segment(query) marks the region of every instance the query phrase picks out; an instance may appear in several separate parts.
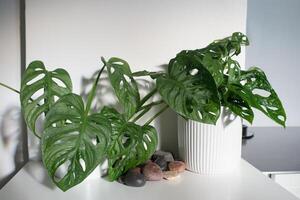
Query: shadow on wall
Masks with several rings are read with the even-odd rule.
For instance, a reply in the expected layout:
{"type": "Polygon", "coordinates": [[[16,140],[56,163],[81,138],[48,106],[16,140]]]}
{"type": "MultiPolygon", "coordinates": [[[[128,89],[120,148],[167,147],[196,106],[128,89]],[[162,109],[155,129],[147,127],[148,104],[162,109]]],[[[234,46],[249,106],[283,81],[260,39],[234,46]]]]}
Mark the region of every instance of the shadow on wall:
{"type": "Polygon", "coordinates": [[[23,151],[23,147],[22,132],[23,134],[22,117],[21,112],[19,107],[11,107],[6,110],[3,114],[3,116],[0,122],[0,188],[5,184],[10,177],[17,169],[23,165],[25,161],[23,151]]]}

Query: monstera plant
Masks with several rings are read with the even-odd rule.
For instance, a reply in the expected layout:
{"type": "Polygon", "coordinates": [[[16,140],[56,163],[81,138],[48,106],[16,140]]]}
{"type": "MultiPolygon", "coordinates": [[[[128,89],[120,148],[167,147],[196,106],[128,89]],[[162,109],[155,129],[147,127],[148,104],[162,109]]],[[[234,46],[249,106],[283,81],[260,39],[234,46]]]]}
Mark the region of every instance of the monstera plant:
{"type": "Polygon", "coordinates": [[[268,81],[263,71],[257,67],[253,67],[247,70],[242,70],[238,62],[233,58],[241,53],[241,47],[249,44],[247,37],[241,33],[234,33],[229,37],[215,41],[206,47],[201,49],[180,51],[175,58],[171,59],[166,72],[154,72],[144,71],[132,72],[128,63],[120,58],[111,58],[107,61],[102,57],[103,66],[100,70],[86,101],[79,95],[72,93],[72,82],[68,72],[63,69],[48,71],[41,61],[34,61],[27,67],[22,78],[20,92],[0,82],[0,84],[20,94],[21,105],[25,121],[28,127],[41,141],[42,160],[53,182],[61,189],[65,191],[81,182],[98,166],[106,159],[108,160],[108,179],[114,181],[129,169],[141,164],[148,160],[156,149],[158,139],[156,130],[150,124],[155,118],[169,107],[183,117],[204,123],[215,124],[219,117],[221,106],[228,107],[232,112],[251,123],[254,117],[253,108],[257,109],[279,124],[285,127],[286,117],[284,109],[276,93],[268,81]],[[94,111],[90,108],[95,97],[101,74],[105,69],[115,94],[122,108],[121,112],[104,104],[100,110],[94,111]],[[156,83],[153,89],[142,98],[135,77],[150,76],[156,83]],[[138,124],[139,119],[154,107],[159,105],[161,109],[144,124],[138,124]],[[162,97],[160,101],[150,101],[151,97],[157,93],[162,97]],[[59,176],[57,172],[62,165],[67,166],[64,174],[59,176]],[[41,131],[37,130],[36,125],[38,120],[43,122],[43,127],[41,131]]]}

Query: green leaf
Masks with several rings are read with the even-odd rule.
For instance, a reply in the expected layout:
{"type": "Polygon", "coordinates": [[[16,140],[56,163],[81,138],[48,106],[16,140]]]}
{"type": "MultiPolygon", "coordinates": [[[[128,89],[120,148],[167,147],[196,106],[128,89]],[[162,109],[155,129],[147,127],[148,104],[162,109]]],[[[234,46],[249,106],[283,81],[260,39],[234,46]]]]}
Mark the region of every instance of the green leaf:
{"type": "Polygon", "coordinates": [[[132,73],[133,78],[134,77],[149,76],[153,79],[155,79],[163,75],[164,74],[166,73],[162,72],[150,72],[146,70],[142,70],[144,71],[140,71],[132,73]]]}
{"type": "Polygon", "coordinates": [[[255,108],[263,112],[267,116],[279,124],[285,127],[286,118],[286,114],[281,102],[277,95],[275,91],[270,84],[266,76],[262,70],[256,67],[252,67],[247,71],[241,71],[241,76],[240,83],[243,87],[237,87],[233,90],[237,93],[246,101],[247,101],[250,106],[255,108]]]}
{"type": "Polygon", "coordinates": [[[228,57],[225,64],[224,71],[225,71],[224,74],[228,76],[228,80],[227,84],[235,83],[240,80],[241,70],[241,68],[239,64],[236,60],[234,60],[229,57],[228,57]]]}
{"type": "Polygon", "coordinates": [[[44,113],[46,114],[55,102],[55,97],[59,98],[64,95],[72,92],[72,83],[69,74],[63,69],[57,69],[53,71],[46,71],[44,64],[40,61],[35,61],[30,63],[23,75],[21,83],[20,99],[23,113],[26,122],[28,126],[33,132],[36,136],[40,137],[36,130],[36,122],[39,117],[44,113]],[[37,98],[36,95],[40,95],[37,98]]]}
{"type": "Polygon", "coordinates": [[[246,101],[237,93],[235,93],[235,90],[228,90],[228,92],[227,93],[223,95],[224,102],[224,106],[229,107],[232,112],[246,120],[251,123],[253,122],[254,114],[250,106],[247,101],[246,101]]]}
{"type": "Polygon", "coordinates": [[[149,159],[156,149],[158,141],[157,134],[155,128],[149,125],[145,126],[141,126],[131,122],[126,122],[122,115],[112,108],[104,107],[100,113],[111,121],[113,130],[112,137],[112,141],[108,151],[108,162],[109,166],[108,171],[108,176],[109,180],[113,181],[128,170],[138,165],[143,163],[149,159]]]}
{"type": "Polygon", "coordinates": [[[249,45],[249,41],[247,37],[247,36],[242,33],[238,32],[236,32],[232,34],[232,36],[223,39],[217,40],[216,40],[205,48],[203,49],[207,52],[205,53],[210,53],[215,58],[223,58],[229,56],[235,55],[239,55],[241,51],[241,46],[245,46],[249,45]]]}
{"type": "Polygon", "coordinates": [[[96,92],[96,88],[100,77],[105,67],[105,64],[99,72],[91,90],[85,107],[81,97],[73,93],[65,95],[58,100],[50,109],[46,116],[44,127],[44,132],[41,144],[43,161],[52,180],[59,188],[65,191],[81,182],[102,162],[106,155],[106,151],[109,144],[111,131],[111,126],[109,121],[99,113],[89,114],[92,102],[96,92]],[[64,175],[60,177],[56,175],[60,170],[61,167],[66,169],[64,175]]]}
{"type": "Polygon", "coordinates": [[[93,114],[87,115],[82,98],[75,94],[68,94],[64,96],[53,105],[46,116],[44,133],[42,136],[42,151],[43,161],[53,182],[61,189],[65,191],[81,182],[102,162],[106,155],[106,152],[110,139],[111,128],[110,123],[107,119],[100,114],[93,114]],[[67,170],[64,176],[60,179],[56,178],[56,174],[60,166],[64,166],[66,164],[67,170]]]}
{"type": "Polygon", "coordinates": [[[136,112],[139,105],[140,99],[139,93],[136,81],[132,78],[132,74],[129,66],[127,62],[121,59],[117,58],[110,58],[108,62],[107,63],[108,75],[112,86],[113,86],[115,93],[118,98],[119,102],[122,104],[125,114],[126,119],[129,120],[136,112]]]}
{"type": "Polygon", "coordinates": [[[168,67],[168,74],[158,78],[156,82],[157,88],[163,99],[171,108],[184,117],[197,121],[211,124],[215,124],[220,114],[220,102],[216,85],[211,73],[194,57],[184,53],[179,53],[176,58],[171,60],[168,67]]]}

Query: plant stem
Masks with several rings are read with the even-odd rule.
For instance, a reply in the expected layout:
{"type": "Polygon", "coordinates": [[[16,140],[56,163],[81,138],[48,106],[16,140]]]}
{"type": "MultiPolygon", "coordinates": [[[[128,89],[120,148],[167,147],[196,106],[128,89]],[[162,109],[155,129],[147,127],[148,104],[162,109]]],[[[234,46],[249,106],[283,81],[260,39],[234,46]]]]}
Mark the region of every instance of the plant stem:
{"type": "Polygon", "coordinates": [[[151,118],[143,125],[148,125],[157,117],[166,110],[166,109],[170,106],[166,105],[164,107],[151,118]]]}
{"type": "Polygon", "coordinates": [[[139,119],[153,107],[153,106],[162,104],[164,101],[162,100],[158,101],[156,101],[141,107],[140,110],[141,111],[142,111],[138,116],[134,118],[132,122],[135,122],[139,119]]]}
{"type": "Polygon", "coordinates": [[[161,104],[165,101],[161,100],[160,101],[156,101],[141,107],[140,110],[143,110],[148,108],[149,107],[150,107],[161,104]]]}
{"type": "Polygon", "coordinates": [[[92,102],[96,93],[97,84],[98,84],[100,77],[102,73],[106,66],[106,62],[105,62],[104,58],[101,57],[101,59],[104,64],[100,71],[99,72],[96,79],[90,92],[87,99],[86,109],[85,111],[86,117],[91,107],[92,102]]]}
{"type": "Polygon", "coordinates": [[[145,102],[149,99],[157,92],[157,88],[156,87],[151,91],[142,99],[140,103],[140,107],[142,107],[145,102]]]}
{"type": "Polygon", "coordinates": [[[151,109],[151,107],[147,107],[149,108],[144,109],[138,116],[134,118],[132,122],[134,123],[139,119],[146,113],[151,109]]]}
{"type": "Polygon", "coordinates": [[[7,85],[0,82],[0,86],[2,86],[10,90],[19,94],[20,94],[20,91],[17,90],[7,85]]]}

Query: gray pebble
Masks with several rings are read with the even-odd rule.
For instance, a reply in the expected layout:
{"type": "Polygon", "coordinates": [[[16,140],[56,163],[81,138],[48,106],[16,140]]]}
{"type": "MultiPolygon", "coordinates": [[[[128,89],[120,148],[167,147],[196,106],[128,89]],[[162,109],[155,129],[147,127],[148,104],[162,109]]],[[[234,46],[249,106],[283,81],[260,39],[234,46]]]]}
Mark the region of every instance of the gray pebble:
{"type": "Polygon", "coordinates": [[[123,174],[121,181],[122,179],[123,184],[127,185],[128,186],[137,187],[141,187],[145,185],[146,181],[145,176],[143,174],[139,173],[136,171],[131,171],[129,170],[124,176],[123,174]]]}
{"type": "Polygon", "coordinates": [[[154,160],[154,164],[155,162],[161,169],[163,171],[167,170],[168,166],[168,164],[164,157],[160,156],[159,156],[154,160]]]}
{"type": "Polygon", "coordinates": [[[174,161],[174,157],[173,157],[172,153],[159,150],[157,151],[153,154],[152,159],[154,161],[159,157],[163,157],[166,162],[172,162],[174,161]]]}

